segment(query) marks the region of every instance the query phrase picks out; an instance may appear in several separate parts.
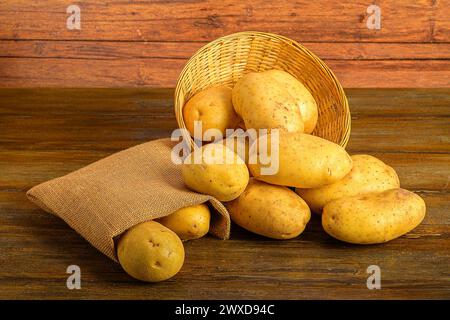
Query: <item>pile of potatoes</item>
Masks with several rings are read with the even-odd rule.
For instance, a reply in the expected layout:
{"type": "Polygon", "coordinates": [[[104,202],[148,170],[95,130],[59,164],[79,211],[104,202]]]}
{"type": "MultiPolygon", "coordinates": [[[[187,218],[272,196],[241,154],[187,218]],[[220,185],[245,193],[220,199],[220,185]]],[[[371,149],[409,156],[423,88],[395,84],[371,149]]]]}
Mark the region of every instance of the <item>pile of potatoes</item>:
{"type": "Polygon", "coordinates": [[[182,241],[197,239],[202,237],[208,233],[210,222],[210,210],[205,203],[180,209],[165,217],[139,224],[126,231],[119,239],[117,247],[117,255],[122,268],[131,276],[141,281],[156,282],[166,280],[175,275],[181,268],[184,262],[185,253],[182,241]]]}
{"type": "MultiPolygon", "coordinates": [[[[360,154],[351,156],[339,145],[311,134],[314,130],[318,120],[318,110],[316,101],[307,88],[289,73],[277,69],[263,72],[251,72],[239,79],[233,88],[218,86],[207,89],[193,96],[183,108],[183,116],[188,130],[194,137],[196,121],[202,121],[201,136],[204,144],[187,156],[182,165],[182,176],[187,187],[194,191],[212,196],[223,202],[230,214],[232,221],[251,232],[274,239],[291,239],[300,235],[305,229],[311,217],[311,211],[321,215],[323,229],[331,236],[339,240],[356,244],[373,244],[387,242],[409,232],[420,224],[425,215],[426,208],[423,199],[414,193],[401,188],[398,176],[394,169],[373,156],[360,154]],[[265,144],[268,156],[278,154],[277,170],[271,174],[264,173],[270,164],[260,156],[261,148],[265,144]],[[249,129],[268,129],[265,134],[258,133],[252,137],[242,132],[249,129]],[[239,129],[241,133],[228,135],[226,129],[239,129]],[[215,134],[208,134],[208,129],[216,129],[215,134]],[[276,137],[278,142],[275,147],[271,143],[276,137]]],[[[182,209],[165,218],[144,223],[129,230],[120,240],[118,247],[119,262],[130,275],[145,281],[160,281],[171,277],[179,271],[184,261],[184,252],[181,240],[195,239],[205,235],[209,230],[210,213],[206,204],[182,209]],[[142,253],[138,258],[136,252],[142,253]]]]}

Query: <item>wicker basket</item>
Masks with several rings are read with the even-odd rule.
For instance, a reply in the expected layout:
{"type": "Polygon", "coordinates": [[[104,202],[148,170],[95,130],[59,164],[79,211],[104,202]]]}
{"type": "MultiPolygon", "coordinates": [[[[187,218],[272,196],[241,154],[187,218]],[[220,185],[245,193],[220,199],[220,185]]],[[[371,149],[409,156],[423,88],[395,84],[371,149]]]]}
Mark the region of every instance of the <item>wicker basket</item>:
{"type": "MultiPolygon", "coordinates": [[[[186,128],[183,117],[182,108],[191,97],[200,91],[212,86],[224,84],[231,86],[246,73],[254,71],[263,71],[273,69],[280,69],[288,72],[301,81],[309,90],[317,102],[319,115],[318,122],[313,134],[334,142],[345,147],[349,141],[351,120],[348,102],[342,87],[334,75],[324,62],[299,43],[282,36],[268,33],[256,32],[241,32],[219,38],[204,46],[192,56],[183,69],[178,80],[175,92],[175,112],[177,121],[180,128],[186,128]]],[[[184,130],[183,138],[193,143],[191,136],[184,130]]]]}

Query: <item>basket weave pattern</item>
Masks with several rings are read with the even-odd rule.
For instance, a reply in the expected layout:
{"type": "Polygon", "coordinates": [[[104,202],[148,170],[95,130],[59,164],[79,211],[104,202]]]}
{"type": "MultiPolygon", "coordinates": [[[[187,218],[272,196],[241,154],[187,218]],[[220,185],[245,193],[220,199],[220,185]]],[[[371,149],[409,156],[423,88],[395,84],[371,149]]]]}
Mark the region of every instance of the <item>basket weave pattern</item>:
{"type": "MultiPolygon", "coordinates": [[[[269,33],[253,32],[240,32],[217,39],[204,46],[190,58],[180,75],[175,92],[175,112],[179,128],[186,128],[183,117],[182,109],[186,102],[195,94],[209,87],[220,85],[226,85],[233,87],[237,80],[249,72],[260,72],[272,69],[280,69],[290,73],[306,86],[316,100],[318,107],[318,122],[313,134],[334,142],[345,147],[349,141],[351,119],[347,100],[342,87],[334,75],[324,62],[300,44],[285,37],[269,33]]],[[[192,137],[187,133],[183,138],[192,141],[192,137]]]]}

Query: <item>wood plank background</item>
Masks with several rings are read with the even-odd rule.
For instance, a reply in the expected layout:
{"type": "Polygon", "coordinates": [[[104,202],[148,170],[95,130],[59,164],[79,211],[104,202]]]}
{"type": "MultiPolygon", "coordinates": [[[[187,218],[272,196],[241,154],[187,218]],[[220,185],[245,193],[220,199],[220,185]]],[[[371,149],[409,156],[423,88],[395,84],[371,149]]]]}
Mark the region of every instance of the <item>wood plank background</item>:
{"type": "Polygon", "coordinates": [[[174,87],[179,73],[187,59],[199,48],[215,38],[238,31],[253,30],[279,33],[302,43],[325,61],[336,74],[344,87],[450,87],[450,1],[437,0],[397,1],[392,0],[368,1],[270,1],[264,0],[242,1],[238,0],[134,1],[83,1],[45,0],[40,1],[9,0],[0,2],[0,87],[174,87]],[[68,15],[65,8],[75,3],[81,8],[81,30],[68,30],[65,25],[68,15]],[[381,7],[381,30],[369,30],[366,25],[368,16],[367,7],[374,3],[381,7]]]}

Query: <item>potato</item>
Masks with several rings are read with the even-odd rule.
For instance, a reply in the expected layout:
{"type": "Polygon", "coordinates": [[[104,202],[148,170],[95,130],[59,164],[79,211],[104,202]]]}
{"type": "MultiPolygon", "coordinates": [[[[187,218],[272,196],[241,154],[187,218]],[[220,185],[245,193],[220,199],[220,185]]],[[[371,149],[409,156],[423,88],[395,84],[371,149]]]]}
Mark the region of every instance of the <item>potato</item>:
{"type": "Polygon", "coordinates": [[[155,220],[174,232],[183,240],[188,240],[201,238],[208,233],[210,224],[210,210],[206,204],[201,204],[197,205],[182,208],[167,216],[155,220]]]}
{"type": "Polygon", "coordinates": [[[331,184],[317,188],[307,189],[296,189],[296,191],[308,204],[312,211],[320,213],[326,203],[339,198],[353,196],[373,192],[379,192],[400,187],[399,179],[394,169],[375,157],[368,155],[352,155],[353,166],[351,170],[343,179],[331,184]]]}
{"type": "Polygon", "coordinates": [[[285,131],[292,132],[304,132],[304,126],[297,100],[280,84],[268,74],[264,72],[259,73],[253,72],[245,75],[237,81],[232,91],[232,99],[235,111],[244,121],[246,129],[269,129],[278,128],[285,131]]]}
{"type": "Polygon", "coordinates": [[[217,129],[221,132],[221,137],[225,136],[226,129],[234,129],[239,124],[240,119],[235,112],[232,103],[231,95],[232,89],[226,86],[217,86],[202,91],[193,96],[185,105],[183,109],[183,115],[186,126],[193,138],[194,136],[194,121],[201,121],[202,126],[201,137],[195,137],[209,142],[215,139],[204,137],[205,131],[209,129],[217,129]]]}
{"type": "Polygon", "coordinates": [[[272,134],[259,137],[250,148],[249,168],[252,175],[256,178],[263,181],[274,184],[302,188],[316,188],[333,183],[343,178],[352,169],[352,160],[345,150],[340,146],[322,138],[306,134],[296,133],[287,133],[279,132],[279,144],[272,138],[272,134]],[[269,164],[265,164],[266,159],[263,157],[265,153],[258,147],[267,145],[267,154],[271,161],[269,164]],[[272,156],[272,151],[278,144],[278,158],[276,151],[272,156]]]}
{"type": "Polygon", "coordinates": [[[185,183],[190,189],[201,193],[210,195],[221,201],[229,201],[235,199],[244,191],[249,179],[249,173],[245,162],[235,153],[224,145],[212,143],[194,150],[184,161],[182,167],[182,176],[185,183]]]}
{"type": "Polygon", "coordinates": [[[305,86],[298,80],[293,76],[287,72],[279,70],[274,69],[274,70],[267,71],[267,74],[278,82],[282,87],[286,89],[295,100],[297,105],[300,109],[300,111],[304,125],[304,133],[312,133],[317,123],[318,117],[318,110],[317,105],[315,100],[311,94],[305,86]]]}
{"type": "Polygon", "coordinates": [[[257,234],[276,239],[290,239],[296,237],[302,233],[311,216],[309,208],[305,202],[294,192],[286,187],[272,185],[253,179],[251,179],[245,191],[241,194],[239,198],[225,204],[230,214],[232,221],[244,228],[257,234]]]}
{"type": "Polygon", "coordinates": [[[326,232],[333,237],[342,241],[358,244],[373,244],[386,242],[396,238],[410,231],[419,225],[424,218],[426,210],[425,203],[421,197],[409,191],[398,188],[380,192],[372,193],[350,197],[341,198],[330,202],[325,205],[322,215],[322,225],[326,232]]]}
{"type": "Polygon", "coordinates": [[[184,247],[179,237],[169,229],[154,221],[149,221],[137,225],[131,228],[119,239],[117,253],[119,261],[124,270],[131,276],[139,280],[151,282],[163,281],[172,277],[180,270],[184,262],[184,247]]]}

